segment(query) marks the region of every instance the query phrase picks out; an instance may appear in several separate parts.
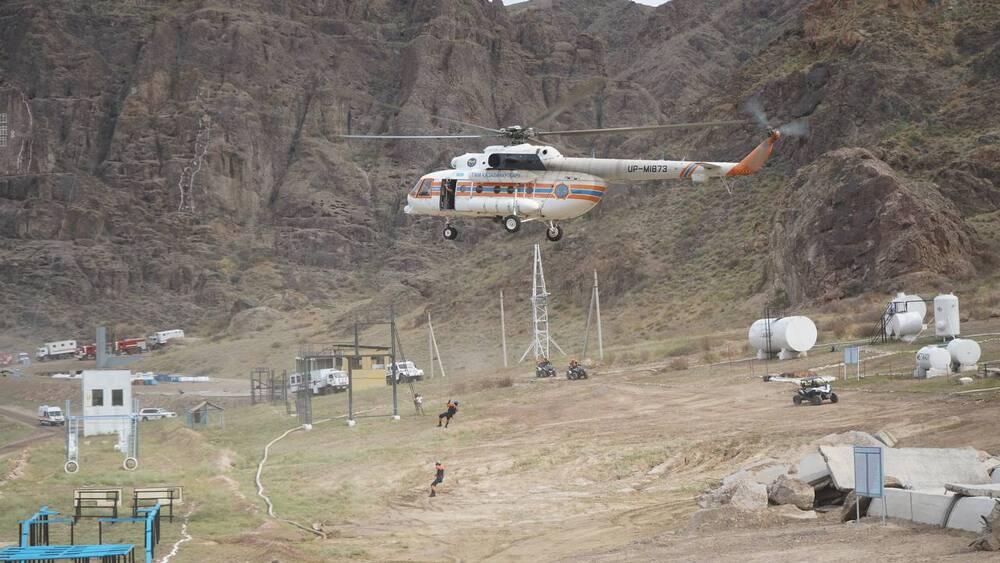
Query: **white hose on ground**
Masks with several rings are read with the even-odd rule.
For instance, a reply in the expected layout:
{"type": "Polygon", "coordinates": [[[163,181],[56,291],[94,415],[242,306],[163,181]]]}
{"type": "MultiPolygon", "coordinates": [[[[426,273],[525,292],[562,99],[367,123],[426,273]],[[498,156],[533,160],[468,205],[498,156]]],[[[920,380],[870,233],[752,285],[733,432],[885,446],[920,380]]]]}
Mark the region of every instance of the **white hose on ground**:
{"type": "MultiPolygon", "coordinates": [[[[303,426],[298,426],[287,431],[267,444],[264,449],[263,457],[257,469],[255,480],[258,489],[257,494],[264,499],[267,505],[267,511],[269,516],[278,520],[285,522],[310,533],[326,539],[326,534],[322,532],[303,525],[291,520],[279,517],[274,513],[273,504],[269,497],[264,494],[264,488],[261,479],[262,470],[268,458],[270,447],[290,434],[296,431],[303,430],[303,426]]],[[[318,424],[332,419],[323,419],[312,424],[318,424]]]]}
{"type": "MultiPolygon", "coordinates": [[[[269,516],[278,520],[289,524],[305,531],[326,539],[327,537],[325,533],[311,528],[291,520],[279,517],[274,512],[273,504],[268,496],[264,494],[264,487],[261,480],[262,470],[268,458],[270,447],[290,434],[296,431],[303,430],[304,426],[299,426],[288,430],[281,435],[270,442],[265,446],[262,459],[258,466],[256,473],[255,480],[258,489],[257,494],[264,499],[267,505],[267,511],[269,516]]],[[[344,419],[348,415],[341,415],[341,416],[314,421],[314,425],[323,423],[338,419],[344,419]]],[[[376,409],[372,408],[365,411],[360,411],[354,414],[362,414],[376,409]]]]}
{"type": "Polygon", "coordinates": [[[181,538],[173,544],[171,551],[160,559],[158,563],[167,563],[178,553],[181,544],[191,540],[192,536],[188,532],[188,521],[197,506],[193,505],[192,506],[184,517],[183,523],[181,529],[181,538]]]}

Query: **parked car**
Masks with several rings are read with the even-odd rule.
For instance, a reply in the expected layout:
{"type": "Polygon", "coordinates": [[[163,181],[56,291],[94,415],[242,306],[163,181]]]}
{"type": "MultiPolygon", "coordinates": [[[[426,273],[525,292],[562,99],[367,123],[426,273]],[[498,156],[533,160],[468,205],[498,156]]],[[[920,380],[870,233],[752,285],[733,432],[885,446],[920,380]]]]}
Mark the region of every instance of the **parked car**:
{"type": "Polygon", "coordinates": [[[150,420],[154,420],[166,418],[173,418],[177,417],[177,413],[160,408],[143,408],[139,410],[139,415],[143,421],[150,420]]]}

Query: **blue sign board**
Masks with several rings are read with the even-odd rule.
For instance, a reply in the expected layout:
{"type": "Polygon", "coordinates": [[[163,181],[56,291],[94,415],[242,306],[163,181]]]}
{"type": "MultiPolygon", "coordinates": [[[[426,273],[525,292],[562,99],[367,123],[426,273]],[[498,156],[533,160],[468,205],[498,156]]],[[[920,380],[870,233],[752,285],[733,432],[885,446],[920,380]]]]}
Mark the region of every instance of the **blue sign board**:
{"type": "Polygon", "coordinates": [[[855,346],[844,348],[844,363],[847,365],[855,365],[859,363],[860,357],[860,347],[855,346]]]}
{"type": "Polygon", "coordinates": [[[877,498],[883,497],[884,472],[883,461],[883,451],[881,447],[874,447],[854,446],[854,469],[855,491],[856,495],[877,498]]]}

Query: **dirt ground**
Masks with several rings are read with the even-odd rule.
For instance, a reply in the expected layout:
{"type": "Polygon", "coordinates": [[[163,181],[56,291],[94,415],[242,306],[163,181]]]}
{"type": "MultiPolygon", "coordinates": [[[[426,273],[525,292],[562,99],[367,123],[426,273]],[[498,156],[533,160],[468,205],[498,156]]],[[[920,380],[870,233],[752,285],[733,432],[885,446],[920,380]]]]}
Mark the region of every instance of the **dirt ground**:
{"type": "Polygon", "coordinates": [[[750,460],[770,456],[781,459],[802,443],[835,431],[889,429],[907,446],[969,446],[1000,452],[1000,435],[983,431],[983,424],[1000,414],[1000,403],[915,394],[843,391],[841,404],[796,408],[791,403],[791,386],[723,376],[639,377],[597,377],[586,382],[532,381],[524,385],[538,388],[530,402],[491,409],[488,421],[471,412],[456,420],[458,427],[485,424],[510,428],[495,439],[449,451],[451,473],[442,496],[428,500],[424,488],[413,488],[375,517],[337,528],[341,539],[348,538],[379,560],[413,556],[427,560],[654,560],[772,559],[839,560],[876,556],[888,560],[933,560],[971,557],[967,535],[898,523],[889,527],[841,525],[831,513],[812,523],[786,522],[778,518],[751,518],[692,528],[688,525],[699,490],[750,460]],[[637,467],[662,468],[650,475],[606,452],[626,450],[649,461],[637,467]],[[511,463],[508,452],[532,452],[538,466],[520,457],[512,463],[521,470],[507,471],[511,463]]]}
{"type": "MultiPolygon", "coordinates": [[[[312,432],[295,432],[274,447],[263,478],[279,515],[310,525],[321,524],[329,538],[318,538],[267,518],[251,482],[262,445],[296,423],[274,417],[266,428],[259,427],[261,417],[284,409],[230,408],[225,431],[205,435],[205,445],[225,454],[218,475],[197,470],[191,481],[224,482],[234,507],[251,525],[237,532],[215,530],[195,512],[189,527],[193,538],[172,561],[324,561],[349,559],[427,561],[660,561],[664,560],[827,561],[872,558],[891,561],[994,560],[967,547],[973,535],[901,522],[840,524],[836,513],[820,514],[816,521],[782,519],[774,508],[761,515],[725,514],[692,522],[698,494],[745,463],[764,458],[793,459],[800,447],[830,432],[891,430],[901,446],[972,447],[1000,454],[1000,435],[991,429],[1000,412],[996,392],[960,396],[910,382],[869,387],[837,384],[841,403],[796,407],[791,402],[793,387],[786,383],[764,383],[743,367],[715,366],[678,371],[633,368],[597,371],[589,381],[537,380],[523,369],[511,371],[512,387],[495,387],[496,375],[454,375],[418,385],[426,400],[428,416],[415,416],[404,400],[402,421],[362,417],[352,430],[338,420],[317,424],[312,432]],[[450,429],[437,429],[434,415],[448,398],[460,398],[461,408],[450,429]],[[427,498],[435,459],[444,462],[448,474],[437,498],[427,498]]],[[[344,395],[316,398],[316,419],[346,411],[344,395]]],[[[808,359],[782,363],[781,370],[835,364],[839,353],[819,353],[808,359]]],[[[385,408],[387,392],[356,396],[356,408],[385,408]]],[[[221,382],[220,393],[238,393],[241,381],[221,382]]],[[[54,385],[33,378],[25,386],[54,385]]],[[[0,539],[10,540],[11,530],[0,529],[0,539]]],[[[4,393],[5,400],[25,392],[4,393]]]]}

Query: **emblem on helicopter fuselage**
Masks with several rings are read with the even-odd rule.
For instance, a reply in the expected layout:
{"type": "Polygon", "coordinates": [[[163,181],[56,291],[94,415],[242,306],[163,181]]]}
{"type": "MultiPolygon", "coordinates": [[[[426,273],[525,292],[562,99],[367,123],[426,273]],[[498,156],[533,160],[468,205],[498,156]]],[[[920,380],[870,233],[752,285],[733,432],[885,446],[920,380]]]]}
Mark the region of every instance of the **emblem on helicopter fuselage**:
{"type": "Polygon", "coordinates": [[[569,187],[565,184],[559,184],[555,187],[554,192],[555,196],[559,199],[565,199],[569,196],[570,191],[569,187]]]}
{"type": "Polygon", "coordinates": [[[467,162],[467,166],[470,167],[470,168],[475,166],[477,162],[476,158],[469,158],[467,162]]]}

